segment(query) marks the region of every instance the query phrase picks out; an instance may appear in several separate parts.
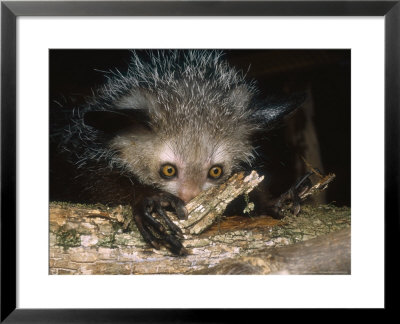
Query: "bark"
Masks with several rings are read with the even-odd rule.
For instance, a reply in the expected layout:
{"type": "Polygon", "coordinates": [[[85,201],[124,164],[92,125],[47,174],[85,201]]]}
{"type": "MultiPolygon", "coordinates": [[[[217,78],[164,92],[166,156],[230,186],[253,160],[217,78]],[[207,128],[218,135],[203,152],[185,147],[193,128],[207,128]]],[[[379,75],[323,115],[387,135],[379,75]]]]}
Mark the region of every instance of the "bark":
{"type": "MultiPolygon", "coordinates": [[[[183,257],[175,257],[166,249],[155,250],[143,241],[142,236],[132,224],[132,211],[128,206],[108,207],[101,205],[93,206],[52,202],[50,206],[50,274],[105,274],[206,273],[253,273],[263,274],[276,272],[305,273],[310,270],[294,267],[293,264],[301,264],[302,260],[311,260],[312,268],[317,274],[320,268],[322,273],[346,273],[343,267],[331,268],[313,257],[315,248],[328,260],[336,259],[336,255],[345,261],[334,264],[349,264],[349,245],[342,245],[346,240],[333,237],[320,240],[331,242],[337,248],[329,250],[319,242],[313,243],[311,249],[295,243],[314,238],[350,226],[350,211],[332,206],[324,206],[317,208],[303,206],[301,215],[297,217],[288,216],[280,221],[267,216],[252,217],[248,216],[224,217],[223,213],[228,203],[239,195],[248,193],[264,179],[253,172],[246,178],[242,172],[232,176],[226,183],[201,194],[186,206],[190,215],[187,220],[179,221],[174,215],[170,215],[176,224],[182,228],[184,235],[183,244],[190,254],[183,257]],[[291,249],[271,252],[264,249],[284,246],[293,244],[291,249]]],[[[311,193],[325,188],[334,176],[321,177],[319,182],[309,189],[311,193]]]]}
{"type": "MultiPolygon", "coordinates": [[[[50,274],[145,274],[168,273],[175,274],[206,273],[207,269],[218,265],[221,261],[228,260],[234,261],[239,257],[256,257],[267,248],[277,248],[292,245],[294,252],[298,243],[330,233],[336,233],[341,229],[350,227],[350,210],[328,205],[316,207],[304,206],[298,217],[286,217],[279,221],[267,216],[252,217],[246,216],[223,217],[207,231],[199,235],[186,235],[184,246],[191,252],[186,257],[174,257],[165,249],[153,250],[143,240],[140,234],[135,229],[124,233],[124,224],[130,216],[130,209],[125,206],[114,207],[74,205],[52,202],[50,206],[50,274]]],[[[344,272],[342,267],[330,269],[316,267],[314,273],[350,273],[350,267],[344,272]]],[[[350,251],[349,246],[343,248],[337,243],[341,241],[328,238],[322,240],[337,245],[337,250],[345,249],[344,264],[348,260],[350,251]]],[[[216,268],[214,273],[244,273],[243,270],[237,270],[227,267],[216,268]]],[[[271,267],[271,272],[282,271],[296,272],[288,264],[288,270],[280,265],[271,267]]],[[[334,255],[327,250],[320,251],[327,261],[334,255]]],[[[247,269],[247,273],[269,273],[258,268],[253,272],[247,269]]],[[[295,260],[286,258],[289,264],[294,264],[295,260]]],[[[237,259],[242,264],[247,263],[242,259],[237,259]]],[[[298,269],[299,274],[305,271],[298,269]]],[[[300,255],[307,255],[306,251],[300,255]]]]}
{"type": "Polygon", "coordinates": [[[188,219],[181,222],[175,222],[185,233],[192,234],[200,234],[209,228],[218,218],[222,216],[228,204],[235,198],[243,194],[247,194],[253,190],[264,178],[262,175],[261,177],[253,170],[249,175],[245,177],[243,172],[235,174],[225,183],[219,186],[203,192],[192,200],[186,205],[188,212],[188,219]]]}
{"type": "Polygon", "coordinates": [[[351,258],[350,254],[351,248],[350,227],[306,241],[283,247],[266,249],[255,254],[223,261],[215,267],[203,269],[199,271],[195,271],[194,274],[350,274],[351,268],[351,258]]]}

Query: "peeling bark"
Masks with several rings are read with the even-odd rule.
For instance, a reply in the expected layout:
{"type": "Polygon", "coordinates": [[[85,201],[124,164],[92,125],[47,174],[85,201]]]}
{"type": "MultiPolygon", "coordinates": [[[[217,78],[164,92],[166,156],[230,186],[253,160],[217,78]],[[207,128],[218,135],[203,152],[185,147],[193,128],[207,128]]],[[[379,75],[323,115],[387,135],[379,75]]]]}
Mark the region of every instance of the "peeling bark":
{"type": "MultiPolygon", "coordinates": [[[[50,251],[49,270],[50,274],[150,274],[163,273],[176,274],[205,273],[206,269],[217,266],[223,261],[246,257],[255,257],[267,248],[281,247],[289,245],[294,247],[298,243],[350,226],[350,210],[346,208],[339,208],[332,206],[321,206],[315,209],[304,205],[299,216],[294,218],[288,217],[278,221],[267,216],[251,217],[245,216],[223,217],[207,231],[199,235],[186,235],[183,245],[189,250],[189,255],[184,257],[173,257],[167,249],[153,250],[143,240],[139,232],[135,229],[128,232],[124,232],[124,224],[130,216],[130,208],[125,206],[110,208],[101,205],[89,206],[52,202],[50,206],[50,251]]],[[[236,273],[226,268],[216,268],[214,273],[236,273]]],[[[269,273],[258,270],[250,273],[269,273]]],[[[327,253],[324,258],[330,259],[331,255],[327,253]]],[[[276,267],[278,272],[284,267],[276,267]]],[[[242,264],[244,259],[238,259],[242,264]]],[[[340,274],[342,269],[337,269],[340,274]]],[[[317,268],[314,272],[319,273],[317,268]]]]}
{"type": "Polygon", "coordinates": [[[253,170],[246,178],[243,171],[234,175],[227,181],[223,184],[219,186],[203,192],[192,200],[186,205],[188,212],[188,219],[183,221],[179,221],[175,223],[186,233],[191,234],[199,234],[211,227],[218,217],[221,217],[227,206],[231,201],[242,194],[249,194],[264,178],[262,175],[261,177],[253,170]]]}
{"type": "MultiPolygon", "coordinates": [[[[336,248],[329,250],[318,242],[311,245],[315,248],[306,248],[302,245],[295,244],[350,226],[350,210],[329,206],[314,208],[303,206],[300,217],[286,217],[280,221],[267,216],[252,217],[244,216],[224,217],[223,213],[227,205],[237,196],[248,193],[264,179],[254,171],[246,177],[241,173],[235,174],[226,183],[202,193],[187,205],[189,215],[187,220],[178,220],[173,214],[169,215],[184,233],[183,244],[190,254],[180,257],[174,256],[166,249],[154,250],[147,245],[135,226],[131,226],[132,212],[129,206],[108,207],[101,205],[92,206],[54,202],[50,204],[50,274],[149,274],[164,273],[197,274],[246,273],[263,274],[280,272],[303,273],[310,271],[292,265],[310,259],[315,273],[346,273],[343,267],[329,268],[319,259],[312,260],[312,252],[319,247],[325,260],[335,260],[335,254],[345,260],[341,263],[348,264],[350,250],[349,245],[343,245],[345,241],[332,237],[320,240],[323,242],[332,242],[336,248]],[[292,249],[273,251],[269,249],[289,245],[292,249]],[[292,255],[302,256],[296,258],[292,255]]],[[[310,189],[311,193],[324,189],[333,177],[321,177],[319,182],[310,189]]]]}
{"type": "Polygon", "coordinates": [[[338,231],[312,239],[295,244],[278,248],[271,248],[262,250],[254,254],[233,259],[224,260],[216,266],[212,268],[206,268],[198,271],[194,271],[193,274],[350,274],[351,270],[351,250],[350,227],[338,231]]]}

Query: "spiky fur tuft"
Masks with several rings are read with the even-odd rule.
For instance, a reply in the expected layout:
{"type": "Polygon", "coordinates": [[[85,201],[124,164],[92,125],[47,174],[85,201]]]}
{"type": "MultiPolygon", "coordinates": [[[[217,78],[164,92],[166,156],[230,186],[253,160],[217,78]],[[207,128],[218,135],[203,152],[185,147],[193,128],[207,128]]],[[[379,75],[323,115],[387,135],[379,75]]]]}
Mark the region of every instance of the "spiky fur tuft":
{"type": "Polygon", "coordinates": [[[127,74],[123,74],[117,71],[109,74],[106,84],[94,93],[93,97],[84,105],[74,110],[70,119],[72,123],[66,128],[61,145],[64,150],[71,153],[70,159],[84,172],[101,173],[114,172],[146,185],[154,186],[179,196],[181,186],[193,186],[193,183],[201,182],[200,190],[204,190],[212,184],[205,178],[211,165],[223,165],[224,173],[219,182],[223,181],[243,163],[251,163],[255,154],[249,138],[255,131],[261,128],[260,122],[254,117],[258,109],[253,101],[257,92],[254,82],[245,80],[245,74],[230,66],[223,58],[223,52],[215,50],[161,50],[148,52],[148,59],[143,59],[134,50],[127,74]],[[137,120],[129,127],[119,129],[111,134],[88,124],[85,120],[86,115],[97,112],[116,112],[128,120],[137,112],[145,113],[146,117],[143,121],[137,120]],[[161,163],[171,162],[179,166],[181,179],[176,184],[160,179],[159,171],[161,163]]]}

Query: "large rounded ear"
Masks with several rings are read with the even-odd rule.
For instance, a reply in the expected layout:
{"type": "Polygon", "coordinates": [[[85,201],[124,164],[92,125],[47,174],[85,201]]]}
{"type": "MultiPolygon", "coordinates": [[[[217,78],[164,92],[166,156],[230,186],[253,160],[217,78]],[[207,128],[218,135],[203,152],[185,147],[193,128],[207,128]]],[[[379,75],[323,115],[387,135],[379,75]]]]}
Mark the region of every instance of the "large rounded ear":
{"type": "Polygon", "coordinates": [[[155,98],[145,91],[141,89],[132,89],[132,90],[119,98],[114,103],[113,107],[108,110],[90,111],[86,112],[84,116],[84,122],[85,124],[103,132],[111,134],[118,132],[126,128],[133,128],[137,131],[144,130],[150,130],[149,122],[150,120],[148,112],[151,110],[155,103],[155,98]]]}
{"type": "Polygon", "coordinates": [[[117,109],[119,110],[107,111],[89,111],[84,114],[84,124],[95,128],[96,129],[109,134],[115,133],[129,127],[142,128],[149,128],[149,119],[148,115],[147,110],[141,109],[117,109]]]}
{"type": "Polygon", "coordinates": [[[267,99],[261,103],[260,108],[254,112],[253,117],[257,122],[263,125],[267,128],[269,128],[280,122],[286,116],[301,106],[304,102],[306,98],[306,93],[296,93],[286,97],[275,97],[267,99]]]}

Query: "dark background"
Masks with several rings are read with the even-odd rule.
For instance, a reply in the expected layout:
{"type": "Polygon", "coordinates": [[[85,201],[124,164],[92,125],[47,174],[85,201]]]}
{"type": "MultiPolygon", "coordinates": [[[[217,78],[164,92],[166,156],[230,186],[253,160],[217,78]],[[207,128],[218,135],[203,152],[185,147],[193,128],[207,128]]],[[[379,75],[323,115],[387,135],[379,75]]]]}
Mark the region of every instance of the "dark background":
{"type": "MultiPolygon", "coordinates": [[[[283,95],[301,91],[308,92],[308,106],[312,108],[306,112],[301,109],[279,127],[258,138],[257,144],[260,155],[257,164],[270,178],[270,190],[273,195],[278,195],[289,188],[298,177],[304,174],[304,163],[300,162],[306,151],[318,156],[321,163],[313,166],[321,169],[326,173],[336,173],[336,178],[326,192],[324,202],[350,206],[350,181],[351,153],[350,142],[351,138],[350,121],[351,112],[350,101],[351,88],[350,63],[351,59],[350,50],[226,50],[225,58],[234,66],[247,72],[248,79],[256,79],[260,93],[260,97],[272,95],[283,95]],[[309,117],[316,133],[317,143],[299,138],[295,135],[304,132],[305,121],[309,117]]],[[[71,108],[84,102],[86,96],[91,96],[92,90],[102,85],[106,81],[105,72],[117,69],[123,73],[127,70],[131,53],[127,50],[50,50],[50,125],[58,122],[57,105],[53,105],[53,101],[62,102],[67,101],[71,108]]],[[[56,152],[51,145],[50,150],[50,181],[51,188],[50,199],[60,199],[63,185],[55,182],[55,174],[65,171],[55,156],[56,152]]]]}

